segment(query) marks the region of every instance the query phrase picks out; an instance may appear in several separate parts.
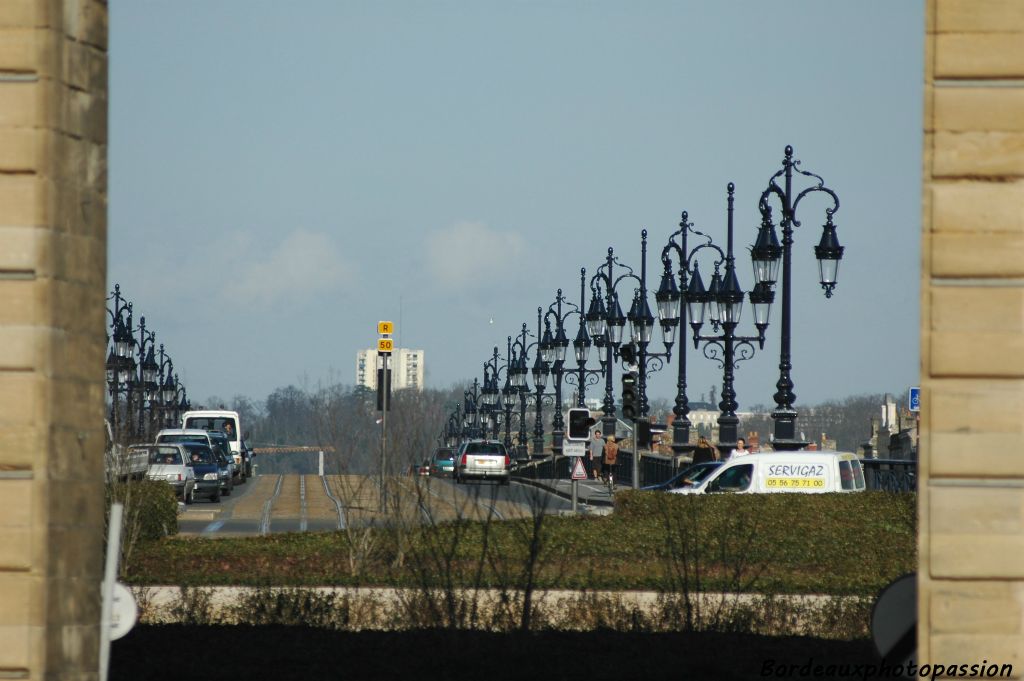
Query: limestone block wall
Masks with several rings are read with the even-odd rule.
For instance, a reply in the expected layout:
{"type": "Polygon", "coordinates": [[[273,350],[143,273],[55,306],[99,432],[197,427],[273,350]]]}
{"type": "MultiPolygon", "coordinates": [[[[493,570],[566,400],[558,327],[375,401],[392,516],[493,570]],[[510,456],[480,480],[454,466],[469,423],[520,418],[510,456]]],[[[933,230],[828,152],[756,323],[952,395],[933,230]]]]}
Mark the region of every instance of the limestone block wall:
{"type": "Polygon", "coordinates": [[[919,562],[919,650],[922,660],[940,664],[994,662],[1013,665],[1016,679],[1024,673],[1024,456],[1021,451],[1024,428],[1024,0],[928,0],[926,7],[925,106],[923,165],[922,356],[922,406],[919,562]]]}
{"type": "Polygon", "coordinates": [[[105,0],[1,0],[0,5],[0,678],[39,679],[96,679],[98,666],[99,588],[102,570],[103,504],[103,449],[107,175],[107,5],[105,0]]]}

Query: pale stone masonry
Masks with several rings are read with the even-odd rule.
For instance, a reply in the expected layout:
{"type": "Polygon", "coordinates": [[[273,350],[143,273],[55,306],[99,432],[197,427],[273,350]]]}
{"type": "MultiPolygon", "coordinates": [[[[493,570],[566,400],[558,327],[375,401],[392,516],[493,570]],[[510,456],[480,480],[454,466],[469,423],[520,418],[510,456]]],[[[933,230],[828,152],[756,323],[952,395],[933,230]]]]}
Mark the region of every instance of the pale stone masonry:
{"type": "Polygon", "coordinates": [[[107,170],[107,3],[100,0],[1,0],[0,5],[0,679],[97,679],[99,631],[99,584],[102,572],[106,238],[107,170]]]}
{"type": "Polygon", "coordinates": [[[1024,421],[1024,0],[928,0],[926,6],[925,102],[923,165],[922,312],[922,420],[919,498],[919,651],[922,663],[953,664],[992,662],[1013,665],[1015,679],[1024,675],[1024,421]]]}

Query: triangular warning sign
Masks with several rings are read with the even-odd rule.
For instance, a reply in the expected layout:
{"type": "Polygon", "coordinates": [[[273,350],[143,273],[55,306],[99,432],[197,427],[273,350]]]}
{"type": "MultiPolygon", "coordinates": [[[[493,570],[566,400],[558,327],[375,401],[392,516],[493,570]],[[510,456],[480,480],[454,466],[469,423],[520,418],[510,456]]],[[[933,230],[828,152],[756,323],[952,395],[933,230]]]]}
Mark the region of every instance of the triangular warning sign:
{"type": "Polygon", "coordinates": [[[586,480],[588,477],[581,457],[574,457],[574,464],[572,472],[571,479],[576,480],[586,480]]]}

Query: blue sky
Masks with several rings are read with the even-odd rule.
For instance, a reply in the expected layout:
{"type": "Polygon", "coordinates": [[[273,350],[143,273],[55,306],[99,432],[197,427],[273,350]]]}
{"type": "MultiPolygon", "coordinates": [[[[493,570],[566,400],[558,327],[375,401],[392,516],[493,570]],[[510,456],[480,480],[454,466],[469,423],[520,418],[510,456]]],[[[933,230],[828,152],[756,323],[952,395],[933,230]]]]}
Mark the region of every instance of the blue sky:
{"type": "MultiPolygon", "coordinates": [[[[725,185],[736,182],[736,241],[741,285],[752,286],[746,248],[756,237],[758,197],[791,143],[803,168],[820,174],[841,198],[838,235],[846,249],[835,297],[824,300],[814,257],[826,203],[806,200],[794,243],[793,373],[799,405],[860,393],[898,390],[918,382],[923,2],[857,2],[375,2],[227,0],[118,0],[110,4],[110,149],[109,272],[171,353],[192,398],[244,394],[261,399],[278,386],[354,381],[355,352],[375,344],[377,320],[395,321],[400,345],[425,350],[428,386],[443,387],[478,376],[489,352],[550,304],[560,286],[576,301],[579,268],[594,272],[609,247],[639,270],[641,228],[650,231],[649,288],[658,286],[658,254],[685,209],[697,228],[725,243],[725,185]]],[[[736,371],[740,408],[770,403],[778,371],[780,305],[775,305],[766,348],[736,371]]],[[[721,369],[691,350],[688,363],[691,400],[721,381],[721,369]]],[[[651,380],[650,397],[675,397],[675,365],[651,380]]],[[[748,309],[742,331],[753,332],[748,309]]]]}

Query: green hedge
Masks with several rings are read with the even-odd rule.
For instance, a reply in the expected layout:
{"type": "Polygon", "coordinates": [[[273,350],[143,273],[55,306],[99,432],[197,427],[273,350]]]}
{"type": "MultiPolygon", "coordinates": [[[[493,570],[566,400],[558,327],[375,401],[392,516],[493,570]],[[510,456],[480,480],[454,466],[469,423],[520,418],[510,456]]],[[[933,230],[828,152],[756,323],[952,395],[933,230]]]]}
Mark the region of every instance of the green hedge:
{"type": "Polygon", "coordinates": [[[106,491],[108,512],[112,501],[118,501],[124,505],[124,538],[145,541],[151,541],[177,534],[178,502],[173,490],[167,483],[147,480],[131,480],[126,482],[116,482],[108,485],[106,491]]]}
{"type": "Polygon", "coordinates": [[[227,584],[291,586],[330,585],[468,586],[520,588],[529,581],[538,588],[687,590],[872,595],[897,576],[916,569],[916,497],[883,493],[686,496],[645,492],[626,492],[616,496],[616,513],[603,517],[545,516],[535,543],[531,519],[484,523],[468,521],[411,527],[403,535],[386,528],[374,530],[373,542],[343,532],[279,534],[264,537],[211,539],[191,537],[144,543],[132,554],[129,572],[134,583],[206,585],[227,584]],[[358,540],[365,552],[353,570],[354,543],[358,540]]]}

